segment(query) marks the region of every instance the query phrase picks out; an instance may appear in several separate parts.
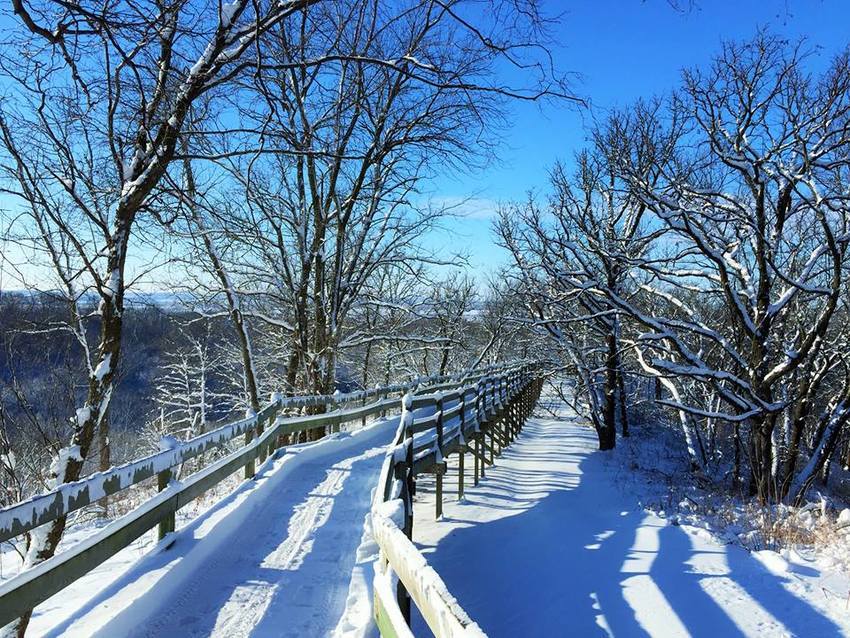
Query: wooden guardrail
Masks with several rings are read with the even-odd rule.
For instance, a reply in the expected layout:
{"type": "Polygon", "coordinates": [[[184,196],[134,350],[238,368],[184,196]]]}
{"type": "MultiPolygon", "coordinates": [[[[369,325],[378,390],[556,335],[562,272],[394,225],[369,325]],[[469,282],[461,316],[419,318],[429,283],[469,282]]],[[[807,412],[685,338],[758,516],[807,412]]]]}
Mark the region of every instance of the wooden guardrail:
{"type": "Polygon", "coordinates": [[[386,455],[372,507],[372,533],[381,551],[374,579],[374,616],[382,637],[412,637],[410,627],[411,599],[436,637],[486,636],[466,613],[412,542],[413,522],[413,499],[417,476],[424,473],[436,474],[436,517],[441,516],[443,503],[443,479],[447,466],[445,459],[451,454],[458,454],[458,498],[463,496],[465,455],[469,453],[473,458],[473,481],[476,486],[485,472],[485,466],[493,464],[496,456],[517,437],[538,399],[543,379],[534,365],[522,364],[488,374],[452,390],[416,396],[409,393],[402,398],[402,413],[394,447],[386,455]],[[432,407],[433,411],[425,416],[414,415],[414,409],[432,407]]]}
{"type": "Polygon", "coordinates": [[[221,427],[153,454],[107,471],[90,475],[76,482],[61,485],[50,491],[0,510],[0,541],[11,539],[80,509],[101,499],[157,476],[160,492],[127,514],[113,521],[91,537],[6,581],[0,588],[0,628],[92,570],[152,528],[159,526],[160,539],[174,529],[174,517],[178,510],[231,475],[243,469],[247,478],[253,476],[254,461],[261,462],[277,448],[279,437],[320,427],[332,427],[382,414],[399,407],[398,395],[413,396],[421,403],[420,393],[447,391],[487,375],[499,374],[507,365],[449,375],[419,378],[407,383],[351,393],[322,396],[284,397],[278,394],[256,415],[221,427]],[[219,448],[241,436],[246,438],[239,448],[178,482],[170,480],[174,468],[214,448],[219,448]],[[326,408],[323,413],[304,416],[285,416],[289,409],[318,406],[326,408]]]}

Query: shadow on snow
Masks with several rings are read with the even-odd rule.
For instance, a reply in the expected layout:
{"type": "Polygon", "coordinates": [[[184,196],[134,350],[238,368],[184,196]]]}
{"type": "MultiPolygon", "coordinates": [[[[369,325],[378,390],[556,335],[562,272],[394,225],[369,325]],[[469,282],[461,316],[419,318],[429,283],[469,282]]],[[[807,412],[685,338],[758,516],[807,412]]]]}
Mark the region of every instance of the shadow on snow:
{"type": "MultiPolygon", "coordinates": [[[[783,587],[781,578],[770,573],[741,547],[712,545],[710,550],[694,548],[692,537],[681,528],[634,508],[613,486],[602,452],[587,453],[564,443],[564,434],[554,433],[545,421],[528,423],[519,439],[499,458],[514,461],[522,468],[501,468],[498,459],[478,488],[467,487],[464,504],[449,508],[442,521],[457,525],[434,546],[419,543],[427,558],[471,617],[491,636],[602,636],[649,637],[653,626],[657,634],[659,617],[646,622],[648,616],[673,611],[670,635],[680,635],[676,619],[691,636],[732,638],[745,635],[732,617],[705,589],[715,577],[734,581],[747,595],[795,636],[841,636],[841,631],[831,620],[783,587]],[[504,516],[483,523],[463,516],[468,504],[497,508],[504,516]],[[727,568],[719,573],[700,571],[700,556],[719,553],[727,568]],[[524,439],[533,436],[535,452],[522,451],[524,439]]],[[[456,497],[456,474],[449,475],[444,483],[446,503],[456,497]]],[[[595,435],[590,429],[575,429],[575,437],[585,437],[584,446],[595,445],[595,435]]],[[[414,618],[415,635],[430,634],[421,617],[414,618]]],[[[419,493],[432,491],[432,482],[423,480],[419,493]]]]}

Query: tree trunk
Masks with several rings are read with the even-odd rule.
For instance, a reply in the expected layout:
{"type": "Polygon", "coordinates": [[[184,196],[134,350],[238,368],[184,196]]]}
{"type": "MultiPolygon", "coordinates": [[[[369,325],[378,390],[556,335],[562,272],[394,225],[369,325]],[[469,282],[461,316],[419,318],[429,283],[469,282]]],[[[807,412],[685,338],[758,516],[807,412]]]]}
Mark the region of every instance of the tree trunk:
{"type": "Polygon", "coordinates": [[[784,461],[781,471],[780,494],[780,498],[784,498],[788,495],[793,479],[799,454],[799,446],[802,439],[805,421],[803,417],[798,418],[795,416],[792,420],[790,428],[790,438],[784,461]]]}
{"type": "MultiPolygon", "coordinates": [[[[286,396],[293,396],[297,393],[298,375],[301,364],[303,361],[303,357],[299,348],[300,338],[297,332],[293,336],[292,348],[287,361],[286,376],[286,396]]],[[[279,435],[277,444],[279,448],[291,443],[299,443],[301,436],[297,433],[279,435]]]]}
{"type": "Polygon", "coordinates": [[[602,427],[597,430],[599,442],[599,449],[603,451],[615,449],[616,443],[616,431],[614,428],[602,427]]]}
{"type": "Polygon", "coordinates": [[[624,385],[624,377],[620,363],[618,360],[618,381],[617,392],[620,416],[621,432],[623,437],[629,437],[629,430],[628,411],[626,401],[626,394],[624,385]]]}
{"type": "Polygon", "coordinates": [[[447,372],[449,358],[450,348],[447,346],[442,349],[441,359],[439,367],[439,375],[444,376],[447,372]]]}
{"type": "Polygon", "coordinates": [[[616,442],[616,433],[618,406],[617,396],[618,392],[617,347],[617,342],[614,334],[610,333],[606,336],[606,347],[607,351],[605,375],[603,416],[602,429],[598,432],[600,450],[614,449],[616,442]]]}
{"type": "Polygon", "coordinates": [[[367,389],[368,381],[368,374],[370,362],[372,346],[371,342],[366,343],[366,350],[364,356],[363,369],[362,380],[361,384],[363,389],[367,389]]]}
{"type": "Polygon", "coordinates": [[[769,416],[763,420],[752,422],[750,437],[750,486],[749,491],[751,496],[757,496],[760,503],[765,504],[770,502],[772,493],[771,486],[772,451],[772,441],[769,416]]]}
{"type": "Polygon", "coordinates": [[[820,483],[824,488],[828,487],[829,476],[832,465],[832,460],[831,455],[825,459],[821,472],[820,471],[818,479],[820,483]]]}
{"type": "Polygon", "coordinates": [[[843,401],[834,410],[828,420],[824,420],[824,433],[805,468],[800,473],[793,483],[792,489],[795,504],[799,505],[804,501],[806,493],[818,476],[823,470],[838,443],[840,433],[850,414],[850,409],[843,401]]]}
{"type": "MultiPolygon", "coordinates": [[[[57,473],[54,480],[56,486],[78,480],[96,434],[107,419],[115,374],[120,359],[122,330],[123,326],[124,260],[128,227],[122,224],[120,217],[115,229],[116,240],[111,249],[107,263],[107,277],[100,306],[101,318],[98,363],[89,378],[89,385],[84,405],[77,413],[75,426],[70,450],[65,449],[64,462],[57,462],[57,473]]],[[[67,517],[61,516],[45,526],[46,530],[32,537],[25,561],[25,568],[29,568],[53,557],[67,525],[67,517]]],[[[19,636],[24,635],[32,613],[31,609],[9,627],[19,636]]]]}

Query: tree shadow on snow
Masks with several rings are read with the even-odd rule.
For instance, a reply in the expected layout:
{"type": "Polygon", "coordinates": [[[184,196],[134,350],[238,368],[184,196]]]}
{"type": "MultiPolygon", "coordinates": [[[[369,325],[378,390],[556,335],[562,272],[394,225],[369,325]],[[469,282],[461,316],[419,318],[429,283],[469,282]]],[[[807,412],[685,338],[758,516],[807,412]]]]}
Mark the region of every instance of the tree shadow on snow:
{"type": "MultiPolygon", "coordinates": [[[[695,549],[689,533],[637,508],[615,488],[603,452],[587,454],[563,446],[563,437],[544,425],[526,425],[536,441],[551,439],[554,445],[522,451],[523,436],[501,457],[524,463],[517,472],[495,465],[477,488],[467,486],[464,504],[448,506],[443,521],[455,525],[434,547],[419,543],[427,558],[468,613],[491,636],[601,636],[646,637],[676,633],[676,619],[690,635],[731,638],[744,635],[734,620],[702,586],[715,577],[725,577],[737,583],[754,601],[796,636],[838,636],[841,631],[832,621],[782,587],[781,578],[769,573],[741,548],[713,544],[695,549]],[[500,517],[480,524],[467,504],[486,504],[499,510],[500,517]],[[712,565],[727,565],[717,573],[701,573],[699,558],[713,560],[712,565]],[[675,616],[670,625],[663,624],[671,611],[675,616]]],[[[431,635],[423,620],[415,614],[414,635],[431,635]]],[[[451,475],[445,483],[447,504],[452,499],[457,477],[451,475]]],[[[592,431],[579,430],[576,436],[594,438],[592,431]]],[[[423,493],[432,487],[424,482],[423,493]]]]}

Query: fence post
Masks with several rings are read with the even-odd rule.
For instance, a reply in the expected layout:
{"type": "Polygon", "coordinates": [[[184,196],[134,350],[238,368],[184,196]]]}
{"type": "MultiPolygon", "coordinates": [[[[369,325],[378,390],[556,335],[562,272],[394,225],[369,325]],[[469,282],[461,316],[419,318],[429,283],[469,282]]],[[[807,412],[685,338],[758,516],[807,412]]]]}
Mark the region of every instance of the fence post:
{"type": "Polygon", "coordinates": [[[436,425],[437,441],[437,453],[436,458],[438,464],[436,470],[436,509],[435,518],[438,519],[442,516],[443,506],[443,473],[439,465],[442,461],[443,455],[444,426],[443,421],[443,393],[438,391],[437,393],[436,406],[437,421],[436,425]]]}
{"type": "MultiPolygon", "coordinates": [[[[255,473],[255,463],[253,459],[246,462],[244,469],[244,477],[246,480],[254,477],[255,473]]],[[[246,430],[244,440],[245,446],[251,443],[254,437],[254,430],[256,427],[256,423],[255,426],[246,430]]],[[[256,413],[249,407],[246,411],[246,418],[256,417],[256,413]]]]}
{"type": "Polygon", "coordinates": [[[516,421],[515,417],[516,411],[516,398],[514,395],[514,386],[515,374],[513,371],[509,376],[506,383],[506,393],[508,408],[509,419],[508,423],[509,431],[509,438],[512,444],[516,437],[516,421]]]}
{"type": "Polygon", "coordinates": [[[480,429],[481,417],[481,383],[480,378],[476,381],[475,408],[475,419],[476,423],[474,437],[475,452],[474,457],[474,484],[476,487],[479,483],[479,475],[483,476],[483,464],[481,460],[481,456],[483,452],[481,441],[482,434],[480,429]]]}
{"type": "Polygon", "coordinates": [[[529,380],[527,372],[524,372],[522,379],[521,406],[520,431],[524,427],[527,410],[527,400],[529,384],[530,380],[529,380]]]}
{"type": "Polygon", "coordinates": [[[482,426],[481,427],[480,441],[481,445],[481,478],[485,477],[487,462],[486,463],[487,447],[486,441],[487,433],[486,429],[488,412],[487,401],[488,401],[487,394],[487,380],[485,379],[481,386],[481,394],[480,398],[481,404],[480,417],[482,426]]]}
{"type": "Polygon", "coordinates": [[[514,401],[515,427],[515,436],[518,437],[521,431],[521,412],[522,380],[521,373],[517,373],[514,382],[514,401]]]}
{"type": "MultiPolygon", "coordinates": [[[[415,478],[413,474],[413,452],[414,446],[413,441],[414,431],[413,433],[412,395],[410,391],[402,395],[402,403],[401,422],[404,428],[406,448],[405,452],[403,493],[404,511],[404,523],[403,532],[409,539],[413,539],[413,497],[415,490],[415,478]]],[[[409,627],[411,623],[411,601],[410,596],[399,578],[396,590],[396,596],[401,613],[409,627]]]]}
{"type": "Polygon", "coordinates": [[[513,384],[513,396],[512,403],[513,407],[514,439],[519,436],[521,429],[521,400],[522,380],[521,373],[517,372],[514,377],[513,384]]]}
{"type": "Polygon", "coordinates": [[[520,432],[524,428],[527,415],[527,394],[530,382],[530,376],[526,373],[523,378],[522,403],[522,417],[520,423],[520,432]]]}
{"type": "MultiPolygon", "coordinates": [[[[332,393],[330,401],[324,404],[323,411],[316,410],[316,413],[341,412],[344,408],[344,404],[339,401],[342,393],[338,388],[332,393]]],[[[340,422],[335,425],[326,426],[325,429],[326,433],[331,433],[340,432],[342,428],[342,422],[340,422]]],[[[356,398],[351,403],[356,405],[356,398]]]]}
{"type": "Polygon", "coordinates": [[[504,412],[501,399],[502,399],[501,387],[503,378],[500,372],[500,376],[496,380],[493,387],[494,403],[494,407],[496,411],[497,419],[494,424],[498,443],[499,443],[498,454],[501,455],[505,446],[504,429],[504,412]]]}
{"type": "MultiPolygon", "coordinates": [[[[263,434],[264,430],[264,421],[259,420],[259,415],[257,415],[256,431],[255,436],[258,438],[263,434]]],[[[259,452],[257,463],[261,466],[265,459],[261,447],[258,451],[259,452]]]]}
{"type": "MultiPolygon", "coordinates": [[[[159,521],[158,530],[158,540],[162,540],[167,534],[175,530],[175,514],[173,511],[159,521]]],[[[157,474],[158,486],[158,491],[162,491],[169,486],[172,476],[170,468],[157,474]]]]}
{"type": "Polygon", "coordinates": [[[509,375],[504,375],[501,380],[500,385],[500,394],[504,415],[503,422],[504,438],[507,446],[513,441],[512,431],[511,410],[509,399],[509,375]]]}
{"type": "Polygon", "coordinates": [[[490,393],[490,397],[489,401],[491,410],[490,411],[489,431],[491,440],[490,457],[491,464],[494,464],[496,454],[501,454],[501,446],[496,453],[497,438],[496,437],[496,420],[497,412],[495,388],[495,381],[491,378],[488,383],[490,393]]]}
{"type": "MultiPolygon", "coordinates": [[[[383,401],[387,399],[388,395],[387,391],[383,391],[378,393],[378,400],[383,402],[383,401]]],[[[387,413],[386,409],[382,409],[379,414],[381,418],[385,418],[387,414],[387,413]]]]}
{"type": "MultiPolygon", "coordinates": [[[[158,540],[162,540],[167,534],[175,531],[175,513],[173,510],[159,521],[158,528],[158,540]]],[[[173,475],[170,467],[157,474],[157,485],[160,492],[167,488],[172,479],[173,475]]],[[[159,442],[159,447],[160,451],[165,451],[173,449],[180,444],[174,436],[163,436],[159,442]]]]}
{"type": "Polygon", "coordinates": [[[463,499],[464,485],[464,467],[466,447],[466,441],[464,432],[466,419],[466,388],[462,386],[460,396],[460,411],[459,438],[460,454],[458,462],[458,500],[463,499]]]}
{"type": "MultiPolygon", "coordinates": [[[[493,465],[493,446],[497,444],[493,439],[493,432],[490,421],[490,379],[487,379],[484,383],[484,395],[483,399],[484,405],[484,419],[487,425],[487,430],[484,431],[484,437],[490,434],[490,465],[493,465]]],[[[486,455],[487,450],[483,451],[486,455]]],[[[484,473],[482,469],[482,476],[484,473]]]]}
{"type": "Polygon", "coordinates": [[[514,403],[512,395],[512,373],[506,377],[505,384],[505,393],[506,431],[506,437],[509,444],[512,443],[515,437],[514,430],[514,421],[513,417],[514,409],[514,403]]]}
{"type": "MultiPolygon", "coordinates": [[[[276,405],[275,410],[268,415],[269,426],[274,427],[276,418],[280,411],[280,405],[282,402],[282,395],[277,392],[273,392],[269,400],[276,405]]],[[[266,445],[260,446],[258,453],[258,463],[261,464],[265,461],[271,450],[271,445],[270,442],[266,445]]],[[[264,427],[262,423],[258,423],[258,438],[264,431],[264,427]]]]}

